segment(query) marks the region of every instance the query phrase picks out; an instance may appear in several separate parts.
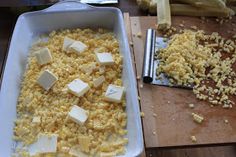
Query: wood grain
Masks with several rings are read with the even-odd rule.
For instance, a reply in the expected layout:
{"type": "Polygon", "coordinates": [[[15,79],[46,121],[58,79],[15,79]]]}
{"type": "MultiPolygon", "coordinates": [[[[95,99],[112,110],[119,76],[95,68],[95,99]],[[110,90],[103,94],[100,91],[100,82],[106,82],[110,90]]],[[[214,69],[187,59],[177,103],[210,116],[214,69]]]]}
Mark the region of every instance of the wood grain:
{"type": "MultiPolygon", "coordinates": [[[[220,106],[212,108],[210,106],[207,102],[198,100],[191,90],[173,88],[144,84],[139,79],[138,84],[141,101],[141,108],[145,115],[143,119],[143,123],[145,143],[147,148],[160,147],[175,147],[209,145],[228,144],[236,142],[236,125],[234,122],[236,119],[236,108],[229,110],[224,109],[220,106]],[[205,119],[204,123],[200,125],[193,121],[191,115],[192,111],[193,112],[203,115],[205,119]],[[193,143],[189,137],[193,135],[197,137],[197,142],[193,143]],[[194,109],[190,109],[187,105],[192,102],[196,106],[194,109]],[[224,123],[225,118],[230,122],[228,124],[224,123]],[[155,117],[152,115],[154,114],[158,115],[155,117]]],[[[143,53],[145,37],[145,31],[149,28],[155,26],[156,21],[156,17],[131,17],[131,24],[132,36],[134,44],[134,56],[136,64],[137,76],[141,76],[142,72],[143,53]],[[139,38],[136,34],[141,32],[143,37],[139,38]]],[[[186,29],[194,25],[201,29],[202,29],[209,33],[215,31],[219,32],[226,38],[232,35],[233,30],[231,22],[221,25],[217,24],[212,18],[207,22],[201,23],[200,18],[182,17],[173,17],[172,20],[173,25],[178,28],[180,23],[184,23],[186,29]]]]}
{"type": "Polygon", "coordinates": [[[235,157],[236,155],[236,147],[234,146],[220,146],[218,147],[203,147],[199,148],[177,149],[146,149],[146,156],[149,157],[235,157]]]}

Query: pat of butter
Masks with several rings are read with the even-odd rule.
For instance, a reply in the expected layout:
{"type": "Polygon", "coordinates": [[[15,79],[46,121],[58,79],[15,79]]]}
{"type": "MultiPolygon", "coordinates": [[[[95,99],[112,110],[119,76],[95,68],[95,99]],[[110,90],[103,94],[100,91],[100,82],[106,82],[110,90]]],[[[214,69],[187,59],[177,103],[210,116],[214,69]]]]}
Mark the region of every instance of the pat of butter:
{"type": "Polygon", "coordinates": [[[57,150],[57,136],[59,135],[55,134],[49,134],[51,135],[43,134],[39,134],[38,137],[37,141],[29,146],[29,152],[30,156],[37,155],[35,154],[51,153],[55,153],[57,150]]]}
{"type": "Polygon", "coordinates": [[[62,50],[64,51],[68,51],[69,46],[70,46],[76,41],[70,38],[66,37],[64,39],[62,50]]]}
{"type": "Polygon", "coordinates": [[[38,116],[34,117],[33,116],[32,123],[40,123],[41,122],[41,118],[38,116]]]}
{"type": "Polygon", "coordinates": [[[39,65],[43,65],[51,62],[52,60],[52,58],[51,53],[49,49],[45,47],[46,48],[39,49],[41,50],[36,51],[35,55],[36,57],[36,59],[39,65]]]}
{"type": "Polygon", "coordinates": [[[89,155],[88,154],[81,151],[79,147],[80,146],[75,146],[71,148],[69,152],[69,154],[77,157],[89,157],[89,155]]]}
{"type": "Polygon", "coordinates": [[[75,52],[75,53],[79,54],[83,52],[87,49],[87,46],[83,43],[79,41],[76,41],[72,43],[69,47],[69,51],[75,52]]]}
{"type": "Polygon", "coordinates": [[[102,65],[111,65],[115,63],[111,54],[112,53],[96,53],[96,58],[98,62],[102,65]]]}
{"type": "Polygon", "coordinates": [[[37,81],[38,84],[46,90],[49,90],[55,83],[58,79],[53,73],[48,70],[45,70],[39,77],[37,81]]]}
{"type": "Polygon", "coordinates": [[[94,87],[98,87],[99,86],[105,81],[105,77],[104,76],[100,76],[100,77],[93,79],[93,83],[94,87]]]}
{"type": "Polygon", "coordinates": [[[74,80],[70,83],[68,85],[69,92],[70,92],[75,95],[79,97],[83,96],[90,88],[88,84],[79,79],[76,79],[74,80]]]}
{"type": "Polygon", "coordinates": [[[124,87],[114,85],[110,84],[107,89],[106,93],[105,94],[105,100],[112,102],[120,103],[123,95],[124,93],[124,87]]]}
{"type": "Polygon", "coordinates": [[[82,108],[75,105],[74,105],[68,114],[68,117],[72,120],[80,125],[83,125],[87,119],[88,118],[88,114],[87,114],[86,110],[85,110],[82,108]]]}

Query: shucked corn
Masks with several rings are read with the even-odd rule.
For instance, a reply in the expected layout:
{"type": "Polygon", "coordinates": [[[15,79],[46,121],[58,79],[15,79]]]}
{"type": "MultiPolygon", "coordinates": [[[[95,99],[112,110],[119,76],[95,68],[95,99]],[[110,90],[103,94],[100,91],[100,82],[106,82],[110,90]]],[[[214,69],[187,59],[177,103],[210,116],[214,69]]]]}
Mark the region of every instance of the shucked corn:
{"type": "MultiPolygon", "coordinates": [[[[93,29],[75,29],[71,30],[51,31],[47,42],[39,42],[32,47],[28,65],[26,72],[25,72],[17,107],[17,119],[15,122],[16,125],[14,129],[15,140],[23,142],[27,146],[35,142],[36,138],[39,133],[58,134],[57,150],[57,154],[63,154],[70,157],[69,152],[79,151],[79,152],[90,156],[108,153],[115,154],[122,154],[125,150],[124,146],[127,144],[128,140],[122,136],[128,132],[125,129],[127,121],[127,117],[125,111],[125,100],[118,104],[104,101],[104,94],[109,84],[122,85],[121,75],[122,69],[122,58],[119,52],[119,44],[113,33],[103,29],[91,30],[93,29]],[[78,78],[87,82],[91,88],[84,96],[79,98],[69,93],[67,89],[67,84],[78,78]],[[49,91],[46,91],[36,83],[39,73],[47,69],[51,70],[58,78],[58,80],[49,91]],[[82,54],[70,53],[65,53],[62,49],[63,45],[63,41],[65,37],[81,41],[89,47],[82,54]],[[77,105],[88,111],[88,118],[84,125],[79,125],[68,118],[68,113],[73,105],[77,105]],[[53,59],[52,63],[41,66],[37,64],[34,52],[43,47],[47,47],[51,52],[53,59]],[[96,61],[95,52],[110,52],[114,59],[115,65],[100,66],[96,61]],[[99,87],[94,87],[93,79],[104,75],[105,80],[99,87]],[[95,65],[91,72],[87,73],[82,68],[90,63],[95,65]],[[73,150],[77,148],[80,150],[73,150]]],[[[30,156],[26,151],[18,150],[18,152],[24,156],[30,156]]]]}
{"type": "Polygon", "coordinates": [[[196,94],[197,98],[204,100],[208,100],[211,104],[215,105],[220,104],[224,108],[231,108],[236,103],[232,100],[232,96],[235,96],[236,92],[236,75],[235,71],[233,67],[235,63],[236,59],[236,46],[234,41],[229,39],[227,40],[219,35],[217,32],[213,32],[212,34],[208,35],[201,30],[197,31],[184,30],[183,33],[173,35],[171,39],[166,48],[162,49],[156,54],[156,58],[160,58],[160,63],[157,69],[157,75],[164,73],[171,78],[172,83],[176,83],[180,85],[185,85],[194,84],[193,92],[196,94]]]}

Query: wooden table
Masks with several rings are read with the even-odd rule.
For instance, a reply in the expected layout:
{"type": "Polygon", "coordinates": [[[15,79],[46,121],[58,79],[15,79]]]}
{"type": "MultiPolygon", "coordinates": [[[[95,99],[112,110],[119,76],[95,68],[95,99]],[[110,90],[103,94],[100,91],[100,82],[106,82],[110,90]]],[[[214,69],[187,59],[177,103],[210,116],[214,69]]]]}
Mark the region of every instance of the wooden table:
{"type": "MultiPolygon", "coordinates": [[[[167,157],[185,157],[189,156],[194,157],[208,156],[215,157],[222,157],[220,156],[232,157],[236,155],[236,151],[235,146],[219,146],[215,147],[206,147],[188,148],[184,148],[184,147],[176,149],[171,149],[161,148],[157,149],[153,148],[146,148],[145,151],[142,156],[151,156],[156,157],[154,156],[167,157]],[[146,155],[145,154],[146,151],[146,155]]],[[[1,8],[0,11],[0,64],[1,74],[3,67],[4,61],[7,55],[7,50],[12,31],[16,21],[17,15],[9,11],[9,9],[5,8],[1,8]]],[[[145,13],[140,11],[137,6],[135,2],[135,0],[120,0],[120,3],[116,5],[111,5],[117,7],[118,7],[124,12],[129,12],[130,17],[131,16],[137,16],[146,15],[145,13]]],[[[127,16],[124,17],[127,18],[127,16]]]]}

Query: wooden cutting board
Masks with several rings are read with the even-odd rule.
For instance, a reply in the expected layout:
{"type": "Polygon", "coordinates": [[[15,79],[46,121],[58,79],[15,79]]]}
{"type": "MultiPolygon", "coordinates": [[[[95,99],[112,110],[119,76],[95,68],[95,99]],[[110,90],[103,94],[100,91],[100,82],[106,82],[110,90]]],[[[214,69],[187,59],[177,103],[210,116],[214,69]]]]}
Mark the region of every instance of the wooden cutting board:
{"type": "MultiPolygon", "coordinates": [[[[197,99],[191,90],[181,89],[145,84],[139,79],[137,79],[138,84],[137,84],[140,97],[141,109],[145,114],[144,118],[142,118],[145,143],[146,148],[161,147],[174,147],[208,145],[221,145],[236,143],[236,106],[231,109],[224,109],[220,106],[214,107],[210,107],[209,103],[197,99]],[[191,116],[192,111],[205,117],[203,124],[198,124],[194,122],[191,116]],[[188,106],[189,102],[195,104],[195,108],[191,110],[188,106]],[[192,142],[190,136],[194,136],[197,138],[197,142],[192,142]],[[225,119],[229,121],[229,123],[225,123],[225,119]]],[[[156,16],[133,17],[129,17],[126,13],[125,18],[127,31],[129,39],[131,43],[131,52],[133,52],[133,58],[137,77],[141,77],[146,30],[149,28],[155,28],[156,20],[156,16]],[[139,33],[143,34],[141,38],[136,35],[139,33]]],[[[227,38],[234,32],[234,27],[232,23],[236,22],[236,18],[227,23],[221,25],[216,22],[215,19],[209,19],[203,23],[200,18],[192,17],[182,17],[178,16],[172,18],[173,27],[180,28],[179,24],[184,23],[184,28],[189,28],[192,26],[196,26],[199,28],[204,30],[209,33],[214,31],[218,32],[223,36],[227,38]]]]}

